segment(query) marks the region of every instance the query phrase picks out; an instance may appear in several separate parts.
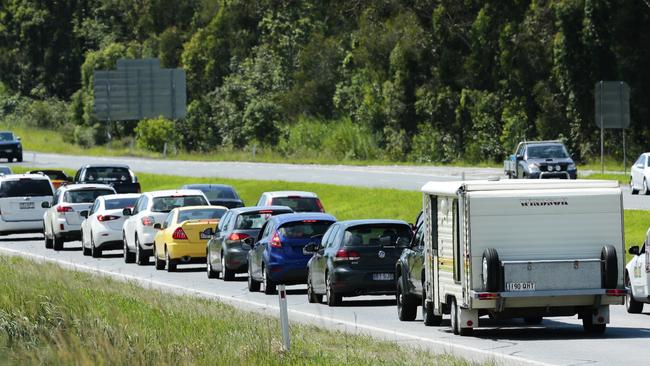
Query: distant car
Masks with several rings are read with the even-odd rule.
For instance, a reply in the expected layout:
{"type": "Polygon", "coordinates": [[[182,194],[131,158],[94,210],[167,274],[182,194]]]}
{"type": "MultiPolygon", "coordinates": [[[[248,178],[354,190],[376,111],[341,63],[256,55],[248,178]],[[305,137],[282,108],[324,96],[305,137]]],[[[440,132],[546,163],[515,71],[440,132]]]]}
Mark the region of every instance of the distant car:
{"type": "Polygon", "coordinates": [[[62,185],[72,182],[72,178],[67,175],[63,170],[52,170],[46,169],[44,170],[36,170],[28,171],[27,174],[42,174],[48,176],[50,179],[54,188],[57,189],[62,185]]]}
{"type": "Polygon", "coordinates": [[[577,179],[577,168],[575,163],[565,146],[561,141],[525,141],[518,144],[514,154],[510,155],[504,162],[504,172],[509,178],[530,179],[577,179]]]}
{"type": "Polygon", "coordinates": [[[248,254],[249,291],[258,291],[261,282],[264,286],[264,294],[275,294],[277,284],[293,285],[298,284],[303,284],[307,282],[307,263],[312,256],[312,252],[307,252],[303,249],[309,245],[314,247],[320,244],[323,235],[332,224],[336,222],[336,218],[332,215],[321,213],[296,213],[292,214],[284,214],[271,217],[263,226],[255,244],[248,254]]]}
{"type": "Polygon", "coordinates": [[[141,195],[132,209],[126,207],[123,211],[123,216],[129,216],[125,221],[123,225],[122,231],[124,254],[124,259],[126,263],[137,262],[138,265],[144,265],[149,263],[150,257],[153,253],[154,238],[158,231],[153,227],[157,223],[162,223],[170,211],[177,207],[210,205],[204,194],[198,190],[162,190],[160,191],[146,192],[141,195]]]}
{"type": "Polygon", "coordinates": [[[189,184],[181,187],[181,189],[197,189],[202,191],[206,196],[210,202],[211,205],[215,205],[224,206],[228,208],[244,207],[244,202],[243,202],[234,188],[228,185],[222,184],[189,184]]]}
{"type": "Polygon", "coordinates": [[[86,219],[82,221],[81,227],[82,237],[81,241],[84,255],[92,255],[93,258],[101,257],[104,250],[121,249],[123,245],[122,238],[122,226],[125,219],[122,213],[123,209],[129,207],[133,207],[140,194],[111,194],[97,197],[90,210],[81,211],[80,215],[86,219]]]}
{"type": "Polygon", "coordinates": [[[217,278],[222,274],[224,281],[234,280],[236,273],[246,273],[248,269],[248,261],[247,256],[253,242],[257,237],[264,223],[272,216],[294,212],[288,206],[252,206],[232,209],[225,214],[214,231],[212,238],[208,241],[206,250],[208,278],[217,278]]]}
{"type": "Polygon", "coordinates": [[[412,232],[410,225],[403,221],[395,220],[352,220],[339,222],[331,226],[324,236],[321,245],[310,245],[304,250],[315,253],[308,263],[308,298],[310,302],[321,302],[323,294],[327,296],[327,305],[332,306],[340,305],[343,297],[363,295],[394,295],[396,287],[394,275],[395,265],[402,251],[411,242],[412,232]]]}
{"type": "Polygon", "coordinates": [[[173,209],[162,223],[156,223],[153,228],[159,230],[155,236],[153,253],[156,270],[161,270],[166,268],[169,273],[176,270],[178,264],[205,263],[206,257],[205,248],[210,236],[205,230],[214,227],[228,210],[226,206],[187,206],[173,209]]]}
{"type": "Polygon", "coordinates": [[[626,266],[624,280],[625,286],[627,291],[625,305],[628,313],[641,313],[645,303],[650,303],[650,252],[646,241],[641,247],[637,246],[630,247],[629,252],[633,256],[626,266]]]}
{"type": "Polygon", "coordinates": [[[6,158],[11,163],[14,159],[19,162],[23,162],[23,148],[19,137],[14,135],[12,131],[0,131],[0,158],[6,158]]]}
{"type": "Polygon", "coordinates": [[[8,175],[0,176],[0,235],[4,235],[16,233],[39,233],[43,231],[43,215],[46,209],[42,207],[42,203],[49,203],[52,199],[54,192],[51,184],[48,178],[41,175],[22,174],[20,175],[8,175]]]}
{"type": "Polygon", "coordinates": [[[257,203],[257,206],[266,206],[273,205],[288,206],[295,212],[325,212],[322,203],[316,194],[312,192],[296,191],[274,191],[270,192],[263,192],[257,203]]]}
{"type": "Polygon", "coordinates": [[[130,169],[128,165],[118,164],[85,164],[75,173],[74,182],[78,184],[88,183],[103,184],[110,185],[115,189],[117,193],[141,193],[141,188],[136,176],[130,169]]]}
{"type": "Polygon", "coordinates": [[[48,208],[44,215],[44,228],[45,244],[46,248],[52,248],[57,251],[63,249],[64,242],[79,240],[81,239],[81,224],[84,219],[80,214],[80,212],[89,210],[92,206],[98,196],[116,194],[115,190],[110,186],[98,184],[73,184],[60,187],[56,192],[51,204],[45,201],[41,207],[48,208]]]}
{"type": "Polygon", "coordinates": [[[640,191],[642,195],[646,195],[650,194],[649,184],[648,182],[650,179],[650,153],[642,153],[639,157],[635,162],[632,167],[630,171],[630,186],[631,194],[638,194],[640,191]]]}
{"type": "MultiPolygon", "coordinates": [[[[7,175],[12,174],[12,171],[10,167],[2,165],[1,167],[0,165],[0,175],[7,175]]],[[[33,174],[30,172],[28,172],[24,174],[33,174]]]]}

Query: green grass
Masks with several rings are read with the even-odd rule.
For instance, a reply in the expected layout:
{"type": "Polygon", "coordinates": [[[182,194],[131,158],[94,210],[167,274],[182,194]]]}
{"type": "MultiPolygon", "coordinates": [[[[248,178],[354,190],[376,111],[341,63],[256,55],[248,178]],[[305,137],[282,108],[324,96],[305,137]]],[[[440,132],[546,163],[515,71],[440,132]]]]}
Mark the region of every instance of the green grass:
{"type": "Polygon", "coordinates": [[[582,178],[591,179],[596,179],[613,180],[617,181],[622,184],[626,185],[629,184],[630,176],[629,174],[619,174],[607,173],[605,174],[595,173],[587,176],[582,177],[582,178]]]}
{"type": "Polygon", "coordinates": [[[357,336],[325,330],[312,326],[291,324],[292,348],[290,352],[282,352],[278,319],[243,311],[220,302],[148,290],[131,283],[124,283],[106,278],[63,269],[53,264],[40,264],[15,257],[0,257],[0,363],[19,365],[63,364],[168,365],[196,364],[201,365],[412,365],[466,365],[467,363],[447,355],[435,355],[403,347],[396,343],[382,342],[366,336],[357,336]]]}

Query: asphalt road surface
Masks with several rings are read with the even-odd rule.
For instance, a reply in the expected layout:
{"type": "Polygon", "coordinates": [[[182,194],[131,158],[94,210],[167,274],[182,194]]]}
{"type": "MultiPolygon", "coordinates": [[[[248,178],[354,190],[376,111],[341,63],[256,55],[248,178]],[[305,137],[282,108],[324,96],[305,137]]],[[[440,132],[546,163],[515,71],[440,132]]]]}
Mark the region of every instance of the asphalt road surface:
{"type": "MultiPolygon", "coordinates": [[[[129,157],[96,157],[38,153],[26,151],[22,165],[32,167],[68,168],[77,169],[83,164],[112,163],[128,164],[135,172],[200,177],[269,180],[280,180],[296,182],[306,182],[412,190],[418,190],[428,181],[436,181],[457,180],[464,176],[467,179],[484,179],[497,176],[505,179],[502,169],[492,168],[413,166],[363,166],[280,164],[236,162],[208,162],[148,159],[129,157]]],[[[650,209],[650,196],[631,196],[628,187],[624,187],[624,209],[650,209]]]]}
{"type": "MultiPolygon", "coordinates": [[[[520,321],[494,321],[482,318],[474,337],[462,337],[453,335],[449,329],[449,321],[447,316],[441,327],[425,327],[421,321],[421,311],[415,322],[400,322],[397,318],[394,297],[369,297],[345,298],[343,307],[330,308],[323,304],[308,304],[305,286],[290,286],[288,293],[289,318],[291,322],[301,322],[354,333],[366,334],[412,346],[448,353],[479,362],[494,361],[498,364],[609,365],[646,365],[650,352],[647,345],[650,339],[650,305],[646,305],[646,313],[634,315],[626,313],[624,306],[611,306],[611,322],[605,334],[600,336],[591,336],[584,333],[580,321],[575,317],[546,318],[540,326],[526,326],[520,321]]],[[[144,286],[172,292],[218,299],[241,308],[277,316],[278,296],[267,296],[261,293],[248,293],[245,275],[238,275],[237,281],[231,282],[207,278],[204,265],[179,266],[179,273],[170,273],[155,270],[153,265],[145,266],[124,263],[120,251],[107,252],[107,257],[95,259],[82,255],[79,242],[66,243],[63,251],[57,252],[44,248],[42,236],[25,234],[0,238],[0,254],[19,255],[42,261],[53,261],[67,267],[139,283],[144,286]]]]}

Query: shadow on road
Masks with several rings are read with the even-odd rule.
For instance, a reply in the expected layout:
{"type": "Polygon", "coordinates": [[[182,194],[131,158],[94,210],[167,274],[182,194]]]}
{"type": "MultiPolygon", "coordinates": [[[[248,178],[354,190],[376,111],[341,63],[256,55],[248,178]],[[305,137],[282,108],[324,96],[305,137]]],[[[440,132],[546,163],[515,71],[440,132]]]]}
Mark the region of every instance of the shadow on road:
{"type": "Polygon", "coordinates": [[[102,254],[101,258],[111,259],[116,258],[123,258],[123,254],[121,253],[114,253],[110,254],[102,254]]]}
{"type": "Polygon", "coordinates": [[[342,307],[371,307],[392,306],[396,306],[396,299],[376,300],[348,300],[347,298],[343,298],[342,307]]]}
{"type": "Polygon", "coordinates": [[[40,237],[0,237],[0,242],[14,242],[33,241],[43,241],[43,236],[38,236],[40,237]]]}
{"type": "Polygon", "coordinates": [[[176,272],[202,272],[207,270],[203,267],[192,267],[178,268],[177,266],[176,272]]]}

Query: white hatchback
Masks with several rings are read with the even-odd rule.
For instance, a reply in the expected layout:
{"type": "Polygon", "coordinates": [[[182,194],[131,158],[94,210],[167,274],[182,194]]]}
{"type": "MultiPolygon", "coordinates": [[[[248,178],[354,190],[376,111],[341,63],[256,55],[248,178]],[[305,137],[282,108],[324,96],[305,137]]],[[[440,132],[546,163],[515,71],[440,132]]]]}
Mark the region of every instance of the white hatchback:
{"type": "Polygon", "coordinates": [[[630,173],[630,186],[631,194],[635,194],[639,193],[646,195],[650,194],[650,153],[642,153],[636,161],[631,168],[630,173]]]}
{"type": "Polygon", "coordinates": [[[19,233],[39,233],[43,231],[43,215],[46,209],[41,205],[48,203],[52,200],[54,190],[48,177],[38,174],[24,174],[20,175],[0,175],[0,235],[19,233]]]}
{"type": "MultiPolygon", "coordinates": [[[[630,247],[629,252],[633,257],[626,266],[624,280],[627,291],[626,302],[626,308],[629,313],[641,313],[645,303],[650,303],[650,250],[647,239],[641,247],[637,246],[630,247]]],[[[650,229],[647,233],[650,234],[650,229]]]]}
{"type": "Polygon", "coordinates": [[[91,255],[95,258],[101,257],[104,250],[118,249],[122,249],[123,245],[122,238],[122,227],[126,218],[123,214],[123,208],[134,208],[136,200],[140,197],[140,194],[113,194],[98,197],[91,208],[87,211],[80,212],[81,216],[86,218],[81,224],[83,255],[91,255]]]}
{"type": "Polygon", "coordinates": [[[122,211],[124,216],[129,216],[124,222],[122,230],[124,254],[124,262],[129,263],[136,262],[140,265],[148,264],[150,257],[153,253],[153,248],[154,238],[158,230],[154,229],[154,224],[163,222],[168,213],[173,209],[177,207],[210,205],[204,193],[199,190],[188,189],[186,190],[167,190],[148,192],[143,193],[137,201],[133,209],[126,208],[122,211]]]}

